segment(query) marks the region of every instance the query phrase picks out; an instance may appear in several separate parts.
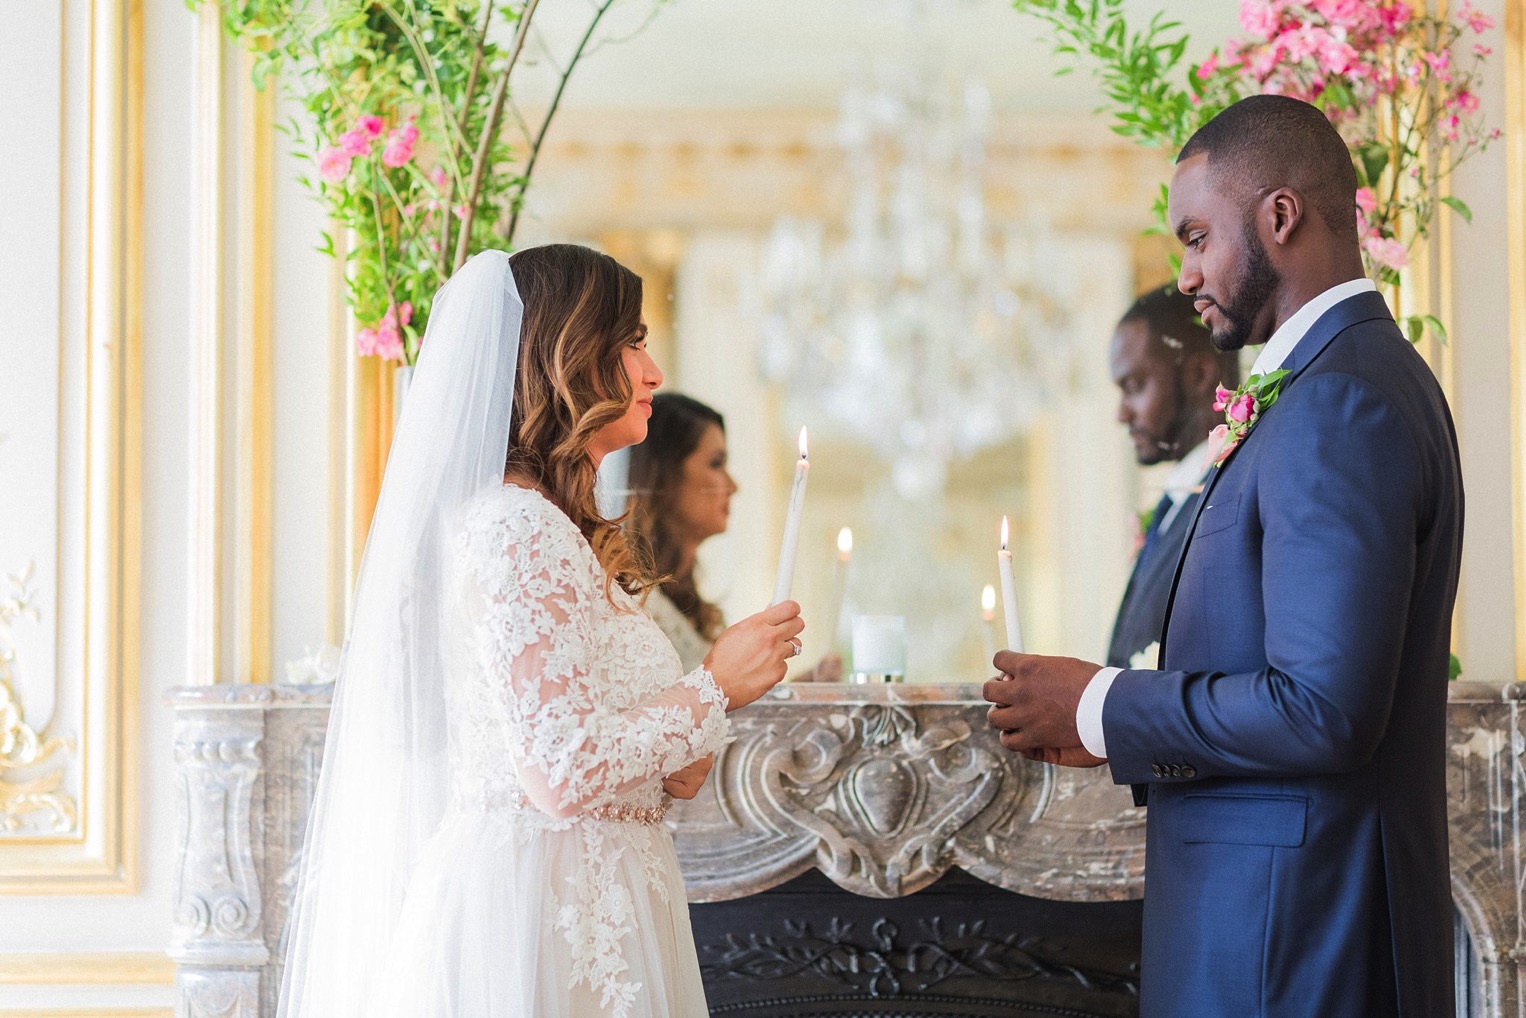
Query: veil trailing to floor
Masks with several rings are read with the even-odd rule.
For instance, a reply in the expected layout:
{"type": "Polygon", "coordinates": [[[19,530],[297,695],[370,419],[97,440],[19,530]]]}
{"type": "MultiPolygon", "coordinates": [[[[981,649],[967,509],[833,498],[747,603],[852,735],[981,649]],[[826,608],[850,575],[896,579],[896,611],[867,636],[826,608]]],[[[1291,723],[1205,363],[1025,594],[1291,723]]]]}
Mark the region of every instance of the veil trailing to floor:
{"type": "Polygon", "coordinates": [[[411,385],[398,422],[356,587],[352,622],[336,687],[319,780],[304,845],[291,914],[279,1014],[283,1018],[359,1018],[376,1012],[366,996],[378,985],[421,846],[437,829],[447,801],[445,672],[451,655],[454,545],[462,511],[477,495],[503,484],[523,312],[507,252],[486,251],[469,260],[436,295],[411,385]]]}

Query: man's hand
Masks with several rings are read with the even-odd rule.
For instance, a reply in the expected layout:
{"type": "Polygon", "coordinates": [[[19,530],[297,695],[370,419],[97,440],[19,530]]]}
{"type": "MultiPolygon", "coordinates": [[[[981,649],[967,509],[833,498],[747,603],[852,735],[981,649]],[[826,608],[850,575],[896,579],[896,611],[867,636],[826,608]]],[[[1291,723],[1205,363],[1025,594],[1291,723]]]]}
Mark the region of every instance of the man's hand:
{"type": "Polygon", "coordinates": [[[1076,710],[1082,694],[1101,666],[1072,658],[1026,655],[1004,650],[995,656],[993,663],[1004,675],[985,683],[983,697],[994,705],[988,711],[988,721],[1002,732],[1000,739],[1004,747],[1032,759],[1069,766],[1096,766],[1104,761],[1085,751],[1076,728],[1076,710]]]}
{"type": "Polygon", "coordinates": [[[696,796],[703,785],[713,764],[713,754],[704,756],[676,772],[665,777],[662,782],[664,791],[675,799],[690,800],[696,796]]]}

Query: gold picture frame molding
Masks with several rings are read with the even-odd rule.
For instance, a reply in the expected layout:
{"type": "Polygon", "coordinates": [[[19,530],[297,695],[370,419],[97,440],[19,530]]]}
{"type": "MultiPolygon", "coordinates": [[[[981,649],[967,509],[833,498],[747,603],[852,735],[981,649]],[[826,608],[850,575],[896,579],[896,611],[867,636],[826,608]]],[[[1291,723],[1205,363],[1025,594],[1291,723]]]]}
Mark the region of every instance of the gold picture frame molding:
{"type": "Polygon", "coordinates": [[[72,834],[0,840],[0,894],[131,894],[137,891],[138,590],[141,523],[140,460],[142,17],[140,5],[129,0],[88,0],[88,119],[85,182],[85,305],[84,312],[85,424],[83,662],[79,748],[79,825],[72,834]]]}

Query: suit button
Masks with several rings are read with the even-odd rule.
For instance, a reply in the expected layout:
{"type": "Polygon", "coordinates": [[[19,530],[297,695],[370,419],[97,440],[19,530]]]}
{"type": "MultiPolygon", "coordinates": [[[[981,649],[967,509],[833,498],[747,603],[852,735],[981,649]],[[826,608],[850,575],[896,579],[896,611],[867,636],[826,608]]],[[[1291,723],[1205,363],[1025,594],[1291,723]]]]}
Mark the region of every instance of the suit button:
{"type": "Polygon", "coordinates": [[[1160,764],[1155,764],[1150,768],[1155,777],[1159,778],[1164,777],[1166,773],[1164,768],[1160,764]]]}
{"type": "Polygon", "coordinates": [[[1181,767],[1173,764],[1170,768],[1170,776],[1174,778],[1179,778],[1183,776],[1183,772],[1181,767]]]}
{"type": "Polygon", "coordinates": [[[1181,776],[1188,779],[1196,778],[1195,777],[1197,773],[1195,767],[1188,765],[1184,765],[1181,769],[1181,776]]]}

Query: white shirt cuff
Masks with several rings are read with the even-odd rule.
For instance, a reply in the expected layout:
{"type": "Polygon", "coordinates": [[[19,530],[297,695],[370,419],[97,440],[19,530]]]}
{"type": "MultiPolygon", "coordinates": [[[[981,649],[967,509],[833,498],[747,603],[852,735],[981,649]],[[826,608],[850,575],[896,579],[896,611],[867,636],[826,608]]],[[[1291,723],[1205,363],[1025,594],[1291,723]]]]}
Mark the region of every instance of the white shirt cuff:
{"type": "Polygon", "coordinates": [[[1090,680],[1078,703],[1076,714],[1077,731],[1081,742],[1087,752],[1101,759],[1108,759],[1103,728],[1103,708],[1107,694],[1113,682],[1123,669],[1115,667],[1107,667],[1102,669],[1090,680]]]}

